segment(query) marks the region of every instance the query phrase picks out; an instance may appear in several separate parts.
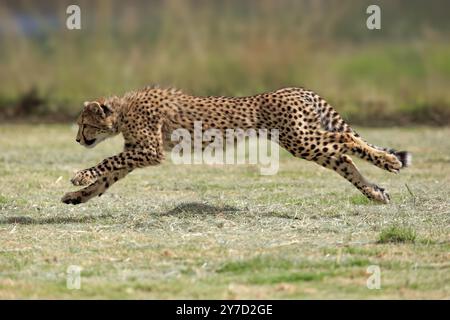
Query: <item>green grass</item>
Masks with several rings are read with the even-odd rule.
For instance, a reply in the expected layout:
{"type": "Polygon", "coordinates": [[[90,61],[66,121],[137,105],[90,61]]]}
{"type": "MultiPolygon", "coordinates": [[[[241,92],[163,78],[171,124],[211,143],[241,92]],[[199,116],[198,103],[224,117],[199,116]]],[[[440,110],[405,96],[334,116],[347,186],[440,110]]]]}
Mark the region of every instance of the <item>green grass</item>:
{"type": "Polygon", "coordinates": [[[93,149],[85,149],[75,143],[76,127],[60,125],[0,125],[0,298],[234,298],[350,298],[377,299],[448,298],[450,294],[449,236],[450,128],[357,129],[371,143],[412,151],[414,157],[413,166],[397,175],[385,172],[369,164],[355,160],[367,178],[378,183],[391,193],[392,204],[378,205],[367,201],[347,182],[337,175],[312,163],[294,158],[283,151],[280,158],[280,171],[275,176],[260,176],[255,166],[176,166],[167,161],[160,166],[135,171],[101,197],[79,206],[69,206],[58,202],[65,192],[76,189],[69,182],[72,172],[92,165],[122,149],[120,136],[93,149]],[[70,265],[82,266],[80,291],[66,288],[66,271],[70,265]],[[369,265],[379,265],[381,272],[381,290],[369,290],[366,286],[369,265]]]}
{"type": "Polygon", "coordinates": [[[416,240],[416,234],[415,230],[409,227],[392,226],[383,230],[382,230],[379,236],[378,243],[408,243],[406,242],[414,243],[416,240]]]}

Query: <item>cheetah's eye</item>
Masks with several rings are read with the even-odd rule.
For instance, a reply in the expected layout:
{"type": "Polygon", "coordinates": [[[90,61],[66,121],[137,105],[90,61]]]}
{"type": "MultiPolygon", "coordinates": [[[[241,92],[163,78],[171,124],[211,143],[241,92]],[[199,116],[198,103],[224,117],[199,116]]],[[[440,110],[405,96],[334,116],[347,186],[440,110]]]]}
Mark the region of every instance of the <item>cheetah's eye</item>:
{"type": "Polygon", "coordinates": [[[108,116],[112,114],[112,110],[111,109],[108,105],[102,104],[100,106],[106,117],[107,116],[108,116]]]}
{"type": "Polygon", "coordinates": [[[101,128],[100,127],[88,124],[84,124],[82,125],[86,128],[89,128],[101,130],[103,129],[101,128]]]}

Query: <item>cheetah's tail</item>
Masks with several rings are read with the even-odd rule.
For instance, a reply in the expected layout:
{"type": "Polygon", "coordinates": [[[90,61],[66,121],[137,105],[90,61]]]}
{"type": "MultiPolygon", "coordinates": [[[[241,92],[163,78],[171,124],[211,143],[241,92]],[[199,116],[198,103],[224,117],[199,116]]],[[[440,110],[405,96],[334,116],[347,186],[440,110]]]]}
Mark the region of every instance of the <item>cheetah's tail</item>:
{"type": "Polygon", "coordinates": [[[412,156],[410,152],[404,151],[396,151],[392,153],[398,158],[398,160],[402,163],[402,167],[407,167],[411,165],[412,163],[412,156]]]}

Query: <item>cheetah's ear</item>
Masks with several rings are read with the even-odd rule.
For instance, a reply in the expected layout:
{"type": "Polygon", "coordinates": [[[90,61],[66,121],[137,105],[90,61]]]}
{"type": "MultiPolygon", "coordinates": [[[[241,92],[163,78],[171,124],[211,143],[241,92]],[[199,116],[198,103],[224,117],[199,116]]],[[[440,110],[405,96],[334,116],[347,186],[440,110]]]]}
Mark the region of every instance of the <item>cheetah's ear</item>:
{"type": "Polygon", "coordinates": [[[103,113],[106,117],[112,114],[113,112],[112,108],[110,108],[112,107],[106,104],[100,104],[100,108],[102,109],[103,113]]]}
{"type": "Polygon", "coordinates": [[[112,108],[106,104],[100,103],[97,101],[93,101],[91,102],[87,101],[83,103],[86,109],[104,118],[112,114],[113,112],[112,108]]]}

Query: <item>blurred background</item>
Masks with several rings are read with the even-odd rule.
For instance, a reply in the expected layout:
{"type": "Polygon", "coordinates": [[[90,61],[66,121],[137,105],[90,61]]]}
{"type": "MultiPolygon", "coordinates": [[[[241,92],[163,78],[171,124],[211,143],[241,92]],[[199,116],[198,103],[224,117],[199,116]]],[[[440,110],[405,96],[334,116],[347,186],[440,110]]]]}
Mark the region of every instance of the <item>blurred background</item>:
{"type": "Polygon", "coordinates": [[[52,121],[73,121],[84,101],[102,96],[117,95],[151,84],[174,86],[196,95],[250,95],[287,86],[304,86],[317,92],[337,108],[348,120],[361,125],[400,125],[419,124],[446,125],[450,123],[450,2],[445,0],[399,0],[395,1],[319,0],[185,1],[181,0],[153,1],[3,1],[0,5],[0,115],[2,122],[21,121],[47,122],[52,121]],[[66,25],[66,9],[69,4],[78,4],[81,9],[81,30],[67,30],[66,25]],[[366,9],[371,3],[381,6],[381,30],[368,30],[366,9]]]}

